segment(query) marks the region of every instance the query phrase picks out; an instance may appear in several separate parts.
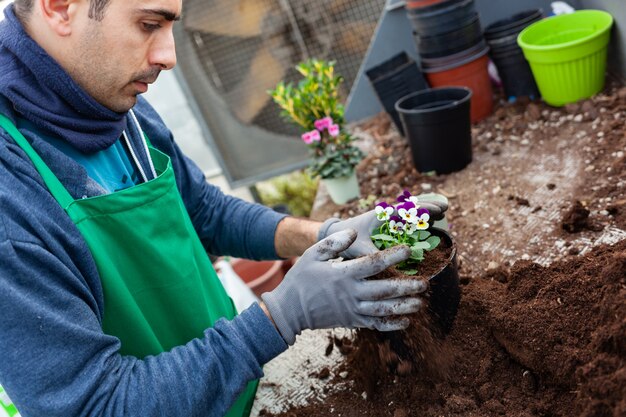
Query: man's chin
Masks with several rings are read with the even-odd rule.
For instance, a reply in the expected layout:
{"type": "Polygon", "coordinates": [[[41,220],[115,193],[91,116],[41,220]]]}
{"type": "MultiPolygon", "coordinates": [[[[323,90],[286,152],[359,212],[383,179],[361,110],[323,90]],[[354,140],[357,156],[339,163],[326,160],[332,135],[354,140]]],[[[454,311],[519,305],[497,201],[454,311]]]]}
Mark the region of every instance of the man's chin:
{"type": "Polygon", "coordinates": [[[120,113],[126,113],[136,105],[137,101],[137,96],[141,93],[137,93],[134,95],[129,97],[123,102],[105,104],[106,107],[115,112],[120,113]]]}

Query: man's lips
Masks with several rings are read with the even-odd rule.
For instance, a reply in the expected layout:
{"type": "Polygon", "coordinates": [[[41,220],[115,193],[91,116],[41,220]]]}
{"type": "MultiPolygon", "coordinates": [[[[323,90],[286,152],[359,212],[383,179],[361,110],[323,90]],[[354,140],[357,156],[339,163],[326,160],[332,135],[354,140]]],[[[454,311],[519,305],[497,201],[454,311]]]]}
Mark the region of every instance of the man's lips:
{"type": "Polygon", "coordinates": [[[157,80],[159,73],[158,73],[148,78],[138,79],[133,82],[133,83],[142,93],[147,91],[148,89],[148,85],[152,84],[157,80]]]}
{"type": "Polygon", "coordinates": [[[137,90],[141,93],[145,93],[148,89],[148,83],[140,81],[134,81],[134,83],[133,83],[137,90]]]}

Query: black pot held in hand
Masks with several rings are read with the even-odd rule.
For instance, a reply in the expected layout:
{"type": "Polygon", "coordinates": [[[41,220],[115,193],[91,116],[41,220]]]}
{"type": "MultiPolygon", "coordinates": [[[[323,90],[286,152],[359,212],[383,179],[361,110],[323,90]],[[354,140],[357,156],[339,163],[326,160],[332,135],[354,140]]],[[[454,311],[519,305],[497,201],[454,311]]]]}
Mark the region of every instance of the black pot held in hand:
{"type": "Polygon", "coordinates": [[[416,62],[409,57],[405,52],[396,55],[365,72],[386,112],[390,115],[399,131],[404,135],[403,127],[398,114],[395,108],[395,103],[401,98],[413,92],[423,90],[429,88],[416,62]]]}
{"type": "Polygon", "coordinates": [[[396,102],[396,108],[402,121],[411,150],[416,169],[421,172],[435,171],[439,174],[445,174],[461,170],[467,166],[472,160],[470,109],[471,90],[464,87],[443,87],[410,94],[396,102]]]}
{"type": "Polygon", "coordinates": [[[433,320],[441,334],[446,335],[451,331],[459,306],[461,295],[459,280],[456,245],[450,234],[443,229],[431,228],[430,230],[432,234],[441,238],[444,245],[452,248],[452,253],[448,262],[442,270],[430,278],[430,287],[429,312],[433,320]]]}

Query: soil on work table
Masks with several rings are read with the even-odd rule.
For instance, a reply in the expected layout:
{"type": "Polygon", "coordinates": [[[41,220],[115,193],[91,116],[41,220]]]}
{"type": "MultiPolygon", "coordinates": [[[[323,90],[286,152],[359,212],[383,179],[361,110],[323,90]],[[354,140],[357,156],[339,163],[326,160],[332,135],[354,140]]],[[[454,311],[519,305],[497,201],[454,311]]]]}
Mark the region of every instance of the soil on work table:
{"type": "Polygon", "coordinates": [[[372,378],[371,368],[352,366],[351,360],[360,348],[350,349],[343,365],[349,383],[337,377],[329,383],[346,384],[346,388],[327,397],[323,402],[290,410],[280,415],[284,417],[327,416],[488,416],[626,416],[626,260],[626,240],[613,246],[597,248],[589,254],[543,267],[528,261],[519,261],[506,275],[507,283],[502,283],[485,276],[468,279],[463,288],[464,296],[454,329],[445,343],[446,350],[441,356],[453,359],[444,376],[425,373],[402,376],[393,373],[379,374],[372,390],[361,382],[372,378]]]}
{"type": "MultiPolygon", "coordinates": [[[[446,216],[459,251],[462,288],[461,304],[455,325],[438,358],[453,357],[448,376],[425,372],[403,376],[394,371],[374,376],[369,368],[350,365],[359,348],[356,342],[339,369],[332,369],[328,385],[344,388],[336,392],[330,389],[326,400],[285,412],[282,416],[340,415],[345,416],[622,416],[626,413],[626,131],[626,89],[614,85],[601,95],[559,110],[540,103],[499,104],[493,116],[473,127],[474,162],[461,172],[443,176],[429,176],[414,171],[408,145],[383,115],[357,128],[357,134],[371,141],[371,152],[358,169],[362,194],[391,202],[405,188],[416,194],[433,191],[446,195],[451,203],[446,216]]],[[[352,216],[372,208],[373,204],[355,201],[325,215],[352,216]]]]}

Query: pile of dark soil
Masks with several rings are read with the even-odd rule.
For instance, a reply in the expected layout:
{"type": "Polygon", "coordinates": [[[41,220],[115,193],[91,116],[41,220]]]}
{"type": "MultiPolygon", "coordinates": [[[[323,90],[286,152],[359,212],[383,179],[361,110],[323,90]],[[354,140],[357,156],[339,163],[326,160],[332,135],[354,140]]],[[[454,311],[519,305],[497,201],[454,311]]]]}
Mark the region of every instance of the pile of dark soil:
{"type": "MultiPolygon", "coordinates": [[[[454,330],[447,339],[443,350],[433,354],[432,360],[449,363],[443,376],[425,372],[401,376],[396,373],[377,374],[358,358],[359,349],[350,349],[344,367],[353,383],[350,388],[331,395],[322,403],[288,411],[282,417],[327,416],[496,416],[626,416],[626,284],[626,240],[614,246],[599,248],[586,255],[557,263],[546,268],[528,261],[520,261],[508,272],[503,272],[505,283],[491,279],[490,275],[466,280],[461,307],[454,330]]],[[[375,357],[379,352],[370,352],[370,357],[375,357]]]]}

